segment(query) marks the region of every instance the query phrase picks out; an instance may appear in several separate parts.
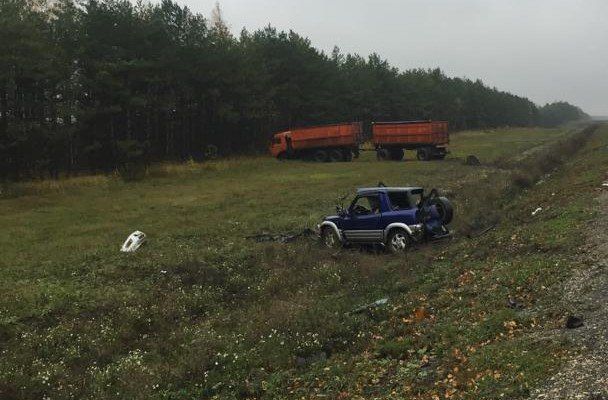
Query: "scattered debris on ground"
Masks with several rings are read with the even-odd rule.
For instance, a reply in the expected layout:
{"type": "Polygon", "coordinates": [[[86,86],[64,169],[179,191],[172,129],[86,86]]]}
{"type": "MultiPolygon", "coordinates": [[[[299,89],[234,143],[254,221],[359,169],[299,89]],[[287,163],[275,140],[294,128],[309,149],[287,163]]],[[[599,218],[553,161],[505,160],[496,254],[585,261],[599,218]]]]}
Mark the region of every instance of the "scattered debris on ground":
{"type": "Polygon", "coordinates": [[[123,252],[134,252],[138,250],[146,241],[146,236],[143,232],[139,231],[135,231],[129,235],[129,236],[123,244],[120,251],[123,252]]]}
{"type": "Polygon", "coordinates": [[[494,224],[475,232],[474,232],[467,234],[467,238],[471,239],[476,238],[485,234],[489,232],[494,229],[497,225],[498,224],[494,224]]]}
{"type": "Polygon", "coordinates": [[[467,156],[464,162],[465,165],[474,166],[480,166],[481,164],[480,160],[475,156],[474,155],[471,155],[467,156]]]}
{"type": "Polygon", "coordinates": [[[507,302],[507,306],[512,309],[520,309],[524,308],[524,305],[517,300],[510,297],[509,297],[507,302]]]}
{"type": "Polygon", "coordinates": [[[541,207],[539,207],[535,209],[531,214],[533,216],[535,216],[541,212],[542,212],[543,208],[541,207]]]}
{"type": "Polygon", "coordinates": [[[389,299],[387,298],[383,298],[371,303],[361,306],[354,309],[349,313],[353,314],[360,313],[369,310],[383,306],[387,304],[389,299]]]}
{"type": "Polygon", "coordinates": [[[306,357],[300,356],[296,357],[295,361],[297,366],[300,367],[304,367],[308,366],[308,365],[327,360],[327,353],[323,351],[316,353],[306,357]]]}
{"type": "Polygon", "coordinates": [[[544,184],[551,176],[553,174],[549,173],[547,174],[546,174],[539,180],[536,183],[537,186],[540,185],[544,184]]]}
{"type": "Polygon", "coordinates": [[[311,228],[306,228],[299,232],[291,232],[279,234],[275,234],[264,232],[257,234],[248,236],[245,238],[254,240],[259,243],[266,242],[288,243],[300,238],[312,238],[318,236],[311,228]]]}
{"type": "Polygon", "coordinates": [[[572,315],[567,318],[566,323],[566,328],[571,329],[573,329],[581,327],[584,325],[582,317],[574,316],[573,317],[572,315]]]}

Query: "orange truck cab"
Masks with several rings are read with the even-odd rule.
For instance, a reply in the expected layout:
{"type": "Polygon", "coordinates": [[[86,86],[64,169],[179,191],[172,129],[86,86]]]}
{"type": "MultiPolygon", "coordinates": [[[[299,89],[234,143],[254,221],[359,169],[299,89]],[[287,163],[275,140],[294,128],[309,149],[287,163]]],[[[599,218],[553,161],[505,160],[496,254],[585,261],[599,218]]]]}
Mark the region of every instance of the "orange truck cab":
{"type": "Polygon", "coordinates": [[[290,132],[282,132],[273,135],[270,145],[269,149],[272,156],[276,158],[282,158],[285,153],[286,155],[287,149],[287,144],[286,139],[290,132]]]}
{"type": "Polygon", "coordinates": [[[352,161],[353,155],[358,156],[358,146],[361,140],[362,130],[362,123],[344,123],[291,129],[291,130],[278,133],[272,136],[269,150],[273,157],[280,159],[303,159],[322,162],[331,161],[335,162],[342,161],[352,161]]]}

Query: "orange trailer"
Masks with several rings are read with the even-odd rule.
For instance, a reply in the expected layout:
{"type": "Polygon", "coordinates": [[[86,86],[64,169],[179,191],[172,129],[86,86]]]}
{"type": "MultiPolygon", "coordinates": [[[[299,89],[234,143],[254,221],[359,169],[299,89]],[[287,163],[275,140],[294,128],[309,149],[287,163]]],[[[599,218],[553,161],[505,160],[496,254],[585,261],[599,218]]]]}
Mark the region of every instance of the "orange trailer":
{"type": "Polygon", "coordinates": [[[270,153],[275,157],[279,159],[307,159],[315,161],[348,161],[352,160],[353,155],[358,156],[358,146],[361,140],[362,130],[362,123],[344,123],[342,124],[336,124],[293,129],[275,134],[273,136],[270,146],[270,153]]]}
{"type": "Polygon", "coordinates": [[[448,123],[444,121],[403,121],[399,122],[378,122],[372,123],[372,140],[377,152],[377,158],[380,160],[399,160],[403,159],[405,150],[417,150],[417,159],[425,161],[433,159],[444,159],[448,151],[446,147],[449,143],[448,123]]]}

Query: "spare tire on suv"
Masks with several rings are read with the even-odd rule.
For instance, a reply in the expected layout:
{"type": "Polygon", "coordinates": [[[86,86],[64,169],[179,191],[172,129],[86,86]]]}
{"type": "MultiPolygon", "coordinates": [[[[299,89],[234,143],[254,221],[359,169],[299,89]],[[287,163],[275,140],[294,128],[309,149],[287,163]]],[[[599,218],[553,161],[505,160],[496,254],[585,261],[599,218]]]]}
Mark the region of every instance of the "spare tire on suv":
{"type": "Polygon", "coordinates": [[[431,199],[430,204],[434,205],[444,225],[448,224],[452,221],[454,212],[452,203],[445,197],[439,196],[440,197],[435,197],[431,199]]]}

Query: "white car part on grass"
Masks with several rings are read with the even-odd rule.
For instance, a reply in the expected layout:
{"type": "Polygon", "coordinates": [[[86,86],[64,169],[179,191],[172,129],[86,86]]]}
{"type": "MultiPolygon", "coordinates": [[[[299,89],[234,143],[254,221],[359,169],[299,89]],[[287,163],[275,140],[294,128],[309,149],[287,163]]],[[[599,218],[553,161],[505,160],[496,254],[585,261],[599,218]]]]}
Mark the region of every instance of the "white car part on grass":
{"type": "Polygon", "coordinates": [[[140,248],[146,241],[146,236],[143,232],[139,231],[134,231],[126,240],[122,246],[120,252],[134,252],[140,248]]]}

